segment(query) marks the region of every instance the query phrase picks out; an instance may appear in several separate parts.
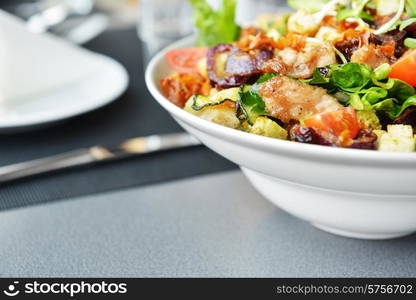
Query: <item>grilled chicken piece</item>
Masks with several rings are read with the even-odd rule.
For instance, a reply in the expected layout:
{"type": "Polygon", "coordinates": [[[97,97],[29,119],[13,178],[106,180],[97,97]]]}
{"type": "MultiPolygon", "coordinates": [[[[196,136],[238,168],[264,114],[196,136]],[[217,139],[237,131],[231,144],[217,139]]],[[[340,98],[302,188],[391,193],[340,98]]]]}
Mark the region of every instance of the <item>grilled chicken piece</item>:
{"type": "Polygon", "coordinates": [[[390,63],[390,59],[380,50],[382,49],[377,48],[373,45],[369,44],[362,47],[353,52],[353,53],[351,57],[351,62],[359,63],[368,65],[369,66],[374,69],[384,63],[390,63]]]}
{"type": "Polygon", "coordinates": [[[286,75],[295,78],[309,78],[312,76],[313,72],[316,67],[323,67],[327,65],[336,63],[336,58],[334,50],[329,44],[310,43],[299,52],[289,47],[286,48],[278,52],[276,56],[271,60],[267,61],[263,64],[262,71],[265,72],[274,72],[281,75],[286,75]]]}
{"type": "Polygon", "coordinates": [[[315,87],[289,78],[285,76],[276,76],[265,82],[260,85],[259,92],[263,99],[266,105],[266,110],[268,113],[286,123],[292,120],[299,120],[308,115],[331,111],[333,111],[343,107],[333,96],[328,95],[325,89],[319,87],[315,87]]]}

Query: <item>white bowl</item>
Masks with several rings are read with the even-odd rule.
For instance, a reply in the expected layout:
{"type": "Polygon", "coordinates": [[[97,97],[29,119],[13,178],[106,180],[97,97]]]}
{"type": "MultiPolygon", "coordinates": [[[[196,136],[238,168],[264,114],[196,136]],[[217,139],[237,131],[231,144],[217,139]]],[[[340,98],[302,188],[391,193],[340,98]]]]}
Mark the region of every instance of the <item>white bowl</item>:
{"type": "Polygon", "coordinates": [[[320,229],[343,236],[367,239],[385,239],[403,236],[416,231],[416,153],[395,153],[327,147],[280,140],[259,136],[228,128],[203,120],[177,107],[164,97],[159,88],[159,80],[172,72],[164,60],[164,54],[170,49],[190,46],[194,43],[192,37],[176,43],[157,54],[150,63],[146,72],[146,83],[152,95],[173,117],[182,127],[211,149],[240,166],[247,177],[260,193],[276,205],[288,212],[311,223],[320,229]]]}

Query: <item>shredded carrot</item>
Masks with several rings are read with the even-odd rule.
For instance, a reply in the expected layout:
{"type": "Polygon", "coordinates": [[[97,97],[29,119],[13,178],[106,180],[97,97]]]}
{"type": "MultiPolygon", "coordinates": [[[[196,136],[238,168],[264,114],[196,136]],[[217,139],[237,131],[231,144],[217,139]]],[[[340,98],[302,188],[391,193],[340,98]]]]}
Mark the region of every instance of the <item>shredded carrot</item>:
{"type": "Polygon", "coordinates": [[[389,57],[393,57],[395,53],[395,49],[396,43],[393,41],[385,41],[383,44],[383,45],[377,47],[382,51],[383,55],[384,54],[389,57]]]}
{"type": "Polygon", "coordinates": [[[334,16],[333,16],[328,15],[324,17],[320,24],[321,27],[327,27],[336,28],[338,24],[338,22],[334,16]]]}
{"type": "Polygon", "coordinates": [[[161,80],[160,85],[162,92],[171,102],[180,107],[183,107],[188,99],[195,94],[208,95],[211,89],[211,85],[207,79],[199,75],[195,74],[174,74],[170,76],[161,80]]]}

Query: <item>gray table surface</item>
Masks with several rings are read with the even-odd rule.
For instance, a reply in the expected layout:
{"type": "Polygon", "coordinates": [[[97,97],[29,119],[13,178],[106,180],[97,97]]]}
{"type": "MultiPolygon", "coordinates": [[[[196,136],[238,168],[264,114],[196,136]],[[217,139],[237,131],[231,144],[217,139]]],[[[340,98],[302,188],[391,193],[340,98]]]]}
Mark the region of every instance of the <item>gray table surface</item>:
{"type": "Polygon", "coordinates": [[[1,212],[0,217],[0,276],[19,276],[130,277],[185,277],[189,276],[206,277],[303,277],[326,276],[330,277],[357,276],[416,276],[416,235],[396,240],[382,241],[367,241],[344,238],[322,232],[280,210],[259,195],[249,184],[240,172],[235,171],[157,185],[119,191],[1,212]]]}

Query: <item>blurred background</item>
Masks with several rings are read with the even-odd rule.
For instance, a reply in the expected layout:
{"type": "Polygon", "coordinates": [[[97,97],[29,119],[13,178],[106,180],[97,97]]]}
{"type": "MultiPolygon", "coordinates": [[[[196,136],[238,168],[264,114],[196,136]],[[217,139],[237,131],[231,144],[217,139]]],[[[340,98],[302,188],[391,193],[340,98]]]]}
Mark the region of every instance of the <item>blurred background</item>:
{"type": "MultiPolygon", "coordinates": [[[[179,125],[153,100],[144,83],[144,70],[151,56],[162,47],[193,32],[192,9],[187,0],[6,0],[0,0],[0,8],[9,12],[23,19],[28,30],[37,34],[49,32],[83,48],[118,61],[127,72],[129,79],[127,89],[119,96],[100,108],[50,124],[35,126],[13,133],[2,133],[0,147],[0,165],[4,166],[97,145],[116,145],[126,139],[149,135],[178,132],[182,131],[179,125]]],[[[27,181],[15,182],[2,186],[0,194],[0,210],[128,187],[137,186],[233,169],[237,167],[203,146],[169,152],[164,152],[148,156],[125,159],[115,162],[61,172],[48,176],[37,177],[27,181]]],[[[237,18],[240,23],[248,23],[259,13],[283,12],[288,9],[285,0],[238,0],[237,18]]],[[[22,107],[19,112],[24,120],[38,104],[30,99],[24,103],[31,108],[22,107]]],[[[18,71],[26,73],[34,66],[28,59],[24,59],[27,63],[18,71]]],[[[58,97],[51,102],[62,111],[67,109],[58,97]]],[[[90,99],[78,99],[74,96],[70,101],[84,106],[90,99]]],[[[9,34],[7,41],[12,41],[14,33],[3,28],[3,37],[9,34]]],[[[16,69],[15,60],[19,57],[14,56],[6,66],[16,69]]],[[[37,46],[29,46],[28,50],[18,52],[25,56],[37,46]]],[[[218,7],[222,0],[208,0],[214,7],[218,7]]],[[[65,75],[66,70],[59,70],[57,76],[65,75]]],[[[48,54],[49,48],[45,47],[41,50],[48,54]]],[[[88,95],[94,96],[95,91],[90,91],[88,95]]],[[[42,106],[51,112],[50,106],[42,106]]],[[[7,115],[12,115],[15,111],[8,111],[7,115]]],[[[16,87],[23,88],[18,81],[16,87]]]]}
{"type": "MultiPolygon", "coordinates": [[[[79,44],[84,44],[106,30],[127,28],[137,26],[138,37],[144,42],[144,59],[148,60],[156,51],[170,43],[192,33],[193,29],[192,20],[192,8],[187,0],[1,0],[0,8],[12,13],[26,20],[31,31],[40,32],[48,31],[79,44]]],[[[281,11],[286,9],[286,0],[238,0],[237,19],[239,23],[246,24],[252,21],[258,13],[270,13],[279,7],[281,11]]],[[[206,0],[215,8],[219,7],[221,0],[206,0]]]]}

